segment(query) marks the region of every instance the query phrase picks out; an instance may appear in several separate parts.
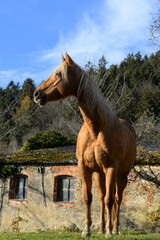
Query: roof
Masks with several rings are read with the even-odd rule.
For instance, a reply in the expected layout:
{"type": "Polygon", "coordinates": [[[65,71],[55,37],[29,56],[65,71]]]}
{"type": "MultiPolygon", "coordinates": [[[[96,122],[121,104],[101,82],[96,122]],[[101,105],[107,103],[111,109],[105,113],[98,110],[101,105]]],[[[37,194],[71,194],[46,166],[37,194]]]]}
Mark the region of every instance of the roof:
{"type": "Polygon", "coordinates": [[[26,152],[21,152],[8,155],[1,155],[0,158],[0,163],[2,164],[6,164],[27,165],[69,165],[67,164],[73,165],[77,164],[77,160],[75,155],[75,151],[76,149],[75,145],[69,145],[71,146],[60,147],[49,149],[45,149],[33,150],[26,152]]]}
{"type": "MultiPolygon", "coordinates": [[[[0,164],[9,165],[13,165],[11,164],[18,165],[48,165],[53,165],[51,166],[58,165],[77,165],[78,160],[77,162],[75,151],[76,153],[76,146],[74,145],[69,145],[71,146],[60,147],[49,149],[45,149],[33,150],[26,152],[21,152],[8,155],[0,155],[0,164]]],[[[137,158],[135,164],[136,165],[160,165],[160,152],[150,152],[145,149],[145,148],[141,146],[137,148],[138,150],[137,158]]]]}

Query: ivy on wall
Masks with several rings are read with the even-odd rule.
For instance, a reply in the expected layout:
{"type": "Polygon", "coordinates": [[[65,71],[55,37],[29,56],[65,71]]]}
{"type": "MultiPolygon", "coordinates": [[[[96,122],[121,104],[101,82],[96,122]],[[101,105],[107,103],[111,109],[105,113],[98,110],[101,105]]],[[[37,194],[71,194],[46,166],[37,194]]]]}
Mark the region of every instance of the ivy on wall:
{"type": "Polygon", "coordinates": [[[1,165],[0,166],[0,179],[5,181],[6,179],[14,175],[22,170],[22,167],[17,166],[13,165],[7,165],[3,164],[1,165]]]}

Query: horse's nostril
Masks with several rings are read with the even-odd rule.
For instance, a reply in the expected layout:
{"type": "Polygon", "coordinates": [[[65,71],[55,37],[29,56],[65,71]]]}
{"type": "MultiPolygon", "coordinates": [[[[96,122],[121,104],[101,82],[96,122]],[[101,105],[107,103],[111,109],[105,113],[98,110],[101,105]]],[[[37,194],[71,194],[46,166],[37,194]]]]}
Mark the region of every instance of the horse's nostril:
{"type": "Polygon", "coordinates": [[[39,91],[35,91],[34,93],[34,97],[38,97],[40,95],[39,91]]]}

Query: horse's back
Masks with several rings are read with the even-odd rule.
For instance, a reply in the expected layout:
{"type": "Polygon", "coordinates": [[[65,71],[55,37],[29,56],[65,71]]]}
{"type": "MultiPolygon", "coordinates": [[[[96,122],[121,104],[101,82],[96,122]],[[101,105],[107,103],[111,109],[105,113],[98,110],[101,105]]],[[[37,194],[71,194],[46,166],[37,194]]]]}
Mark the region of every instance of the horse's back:
{"type": "Polygon", "coordinates": [[[134,128],[133,127],[128,121],[121,118],[118,118],[118,119],[120,123],[123,127],[124,128],[128,131],[128,135],[130,131],[134,136],[136,141],[136,133],[134,128]]]}

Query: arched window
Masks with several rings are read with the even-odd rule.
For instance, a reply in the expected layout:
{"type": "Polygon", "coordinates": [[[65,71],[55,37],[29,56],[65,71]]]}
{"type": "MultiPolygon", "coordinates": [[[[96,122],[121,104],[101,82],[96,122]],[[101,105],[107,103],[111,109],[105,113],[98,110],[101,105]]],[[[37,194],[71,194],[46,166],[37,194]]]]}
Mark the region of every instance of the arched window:
{"type": "Polygon", "coordinates": [[[9,199],[27,199],[28,189],[28,176],[21,174],[19,174],[10,179],[10,190],[9,199]]]}
{"type": "Polygon", "coordinates": [[[57,186],[57,194],[56,201],[69,202],[73,202],[74,200],[74,194],[75,182],[75,178],[71,176],[63,175],[56,177],[57,179],[56,178],[57,186]]]}

